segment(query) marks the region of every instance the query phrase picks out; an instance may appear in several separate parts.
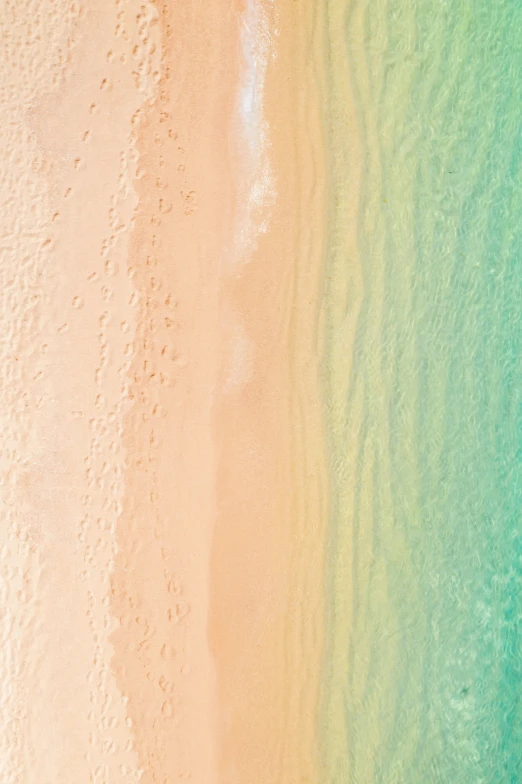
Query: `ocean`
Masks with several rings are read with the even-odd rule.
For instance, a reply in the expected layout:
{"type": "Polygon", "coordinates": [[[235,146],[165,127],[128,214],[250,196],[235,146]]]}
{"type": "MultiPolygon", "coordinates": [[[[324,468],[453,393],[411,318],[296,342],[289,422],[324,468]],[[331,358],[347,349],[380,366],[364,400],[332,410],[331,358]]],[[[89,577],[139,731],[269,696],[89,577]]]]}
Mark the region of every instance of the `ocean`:
{"type": "Polygon", "coordinates": [[[320,724],[323,781],[334,784],[511,784],[522,781],[522,4],[519,0],[372,0],[328,0],[325,48],[329,200],[324,295],[324,389],[331,483],[327,570],[326,642],[324,656],[320,724]]]}

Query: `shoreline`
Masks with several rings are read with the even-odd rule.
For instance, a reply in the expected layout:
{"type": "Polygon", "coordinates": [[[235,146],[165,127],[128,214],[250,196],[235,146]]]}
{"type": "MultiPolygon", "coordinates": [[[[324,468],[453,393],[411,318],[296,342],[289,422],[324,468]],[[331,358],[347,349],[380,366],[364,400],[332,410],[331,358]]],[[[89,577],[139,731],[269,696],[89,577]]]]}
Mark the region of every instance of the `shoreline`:
{"type": "Polygon", "coordinates": [[[218,457],[216,498],[217,518],[212,545],[209,638],[216,664],[219,722],[220,780],[230,782],[316,781],[318,768],[316,719],[322,644],[323,582],[323,548],[326,513],[326,484],[317,344],[319,313],[318,291],[322,284],[323,226],[317,215],[322,215],[323,170],[319,95],[303,90],[303,77],[313,85],[319,39],[313,38],[311,13],[306,9],[296,23],[294,5],[277,6],[276,55],[268,60],[263,114],[269,130],[269,154],[277,191],[266,232],[260,233],[249,262],[223,275],[221,291],[221,328],[226,340],[249,346],[238,381],[231,388],[228,368],[221,368],[221,391],[215,399],[213,425],[218,457]]]}

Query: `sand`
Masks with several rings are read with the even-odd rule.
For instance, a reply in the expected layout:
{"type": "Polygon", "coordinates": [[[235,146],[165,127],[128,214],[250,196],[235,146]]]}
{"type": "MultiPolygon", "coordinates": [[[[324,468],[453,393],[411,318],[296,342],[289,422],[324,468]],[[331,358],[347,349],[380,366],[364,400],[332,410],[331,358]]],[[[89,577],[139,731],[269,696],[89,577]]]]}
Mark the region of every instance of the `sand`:
{"type": "Polygon", "coordinates": [[[323,545],[327,498],[319,379],[319,344],[324,182],[318,90],[321,28],[311,2],[298,7],[287,0],[262,6],[268,39],[262,110],[268,183],[257,209],[245,209],[253,182],[238,124],[238,92],[245,58],[240,19],[248,20],[249,7],[223,0],[158,3],[55,0],[36,11],[30,3],[7,7],[1,33],[5,66],[1,85],[5,120],[2,133],[2,433],[2,677],[0,759],[3,781],[45,784],[96,782],[313,782],[317,778],[316,709],[321,647],[323,545]]]}
{"type": "Polygon", "coordinates": [[[131,182],[135,175],[129,121],[153,87],[150,74],[137,89],[130,68],[134,42],[137,60],[154,63],[137,35],[136,9],[127,8],[118,21],[119,5],[92,1],[84,8],[75,3],[55,2],[36,11],[32,3],[5,8],[1,38],[6,66],[2,71],[4,117],[2,147],[2,365],[2,524],[2,567],[6,609],[3,617],[2,780],[12,782],[137,781],[137,761],[124,698],[112,673],[109,636],[116,623],[109,605],[110,578],[116,550],[115,532],[124,497],[123,413],[129,405],[126,392],[129,348],[136,321],[133,286],[127,274],[128,242],[136,196],[131,182]],[[118,23],[127,34],[114,35],[118,23]]]}
{"type": "Polygon", "coordinates": [[[250,261],[221,278],[221,326],[226,359],[226,344],[238,339],[231,326],[238,324],[251,349],[240,383],[228,385],[230,359],[221,366],[221,389],[214,406],[213,421],[218,454],[216,496],[217,514],[211,565],[211,642],[217,668],[221,775],[225,782],[279,782],[316,781],[317,771],[315,732],[317,689],[321,650],[322,579],[326,489],[318,376],[319,320],[318,303],[321,287],[323,166],[315,71],[322,33],[309,3],[301,7],[279,3],[275,27],[280,31],[274,42],[275,59],[269,60],[265,91],[265,115],[271,132],[269,156],[276,179],[276,194],[267,232],[261,235],[250,261]]]}

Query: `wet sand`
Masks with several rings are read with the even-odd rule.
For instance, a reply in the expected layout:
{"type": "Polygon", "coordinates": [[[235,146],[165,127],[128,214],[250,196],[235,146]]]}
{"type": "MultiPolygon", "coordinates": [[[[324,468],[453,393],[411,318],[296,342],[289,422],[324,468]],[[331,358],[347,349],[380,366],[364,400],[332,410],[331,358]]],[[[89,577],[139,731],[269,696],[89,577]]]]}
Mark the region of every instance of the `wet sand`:
{"type": "Polygon", "coordinates": [[[260,234],[251,260],[223,275],[221,285],[221,312],[222,354],[218,392],[213,412],[213,426],[217,448],[216,523],[212,553],[210,637],[217,671],[221,780],[229,783],[317,781],[316,708],[321,649],[323,543],[326,508],[326,489],[318,365],[323,216],[323,166],[316,66],[320,55],[321,29],[311,4],[280,3],[275,24],[279,32],[273,43],[276,58],[269,61],[265,89],[265,116],[270,128],[269,158],[275,174],[275,199],[266,233],[260,234]],[[229,385],[230,367],[242,336],[250,349],[239,381],[229,385]]]}
{"type": "Polygon", "coordinates": [[[312,4],[266,3],[271,34],[262,112],[268,125],[267,156],[273,176],[273,198],[253,216],[248,247],[236,241],[247,185],[237,124],[244,4],[214,0],[161,3],[67,3],[63,0],[36,17],[26,8],[2,30],[7,67],[2,85],[7,120],[2,136],[4,209],[2,214],[3,398],[2,500],[4,509],[2,655],[2,780],[44,784],[64,782],[284,782],[316,780],[316,708],[321,646],[323,544],[326,506],[318,353],[323,234],[323,168],[318,90],[321,32],[312,4]]]}

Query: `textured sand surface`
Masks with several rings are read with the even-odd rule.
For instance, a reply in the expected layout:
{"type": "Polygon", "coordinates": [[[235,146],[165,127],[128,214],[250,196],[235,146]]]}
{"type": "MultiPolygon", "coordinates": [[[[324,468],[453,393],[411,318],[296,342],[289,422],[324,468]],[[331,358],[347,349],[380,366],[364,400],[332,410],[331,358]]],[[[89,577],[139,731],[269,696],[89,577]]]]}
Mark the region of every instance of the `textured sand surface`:
{"type": "Polygon", "coordinates": [[[216,780],[212,729],[213,721],[214,675],[207,640],[210,547],[214,520],[215,450],[209,421],[220,348],[218,326],[218,285],[225,239],[231,232],[230,179],[227,169],[228,118],[236,83],[233,70],[237,36],[232,9],[222,2],[176,3],[166,4],[161,23],[162,68],[155,102],[143,109],[138,122],[139,179],[135,186],[139,200],[129,252],[134,284],[140,294],[137,310],[138,321],[130,369],[132,406],[124,420],[124,440],[128,459],[125,504],[117,531],[118,554],[114,576],[112,609],[121,622],[112,639],[116,650],[114,662],[121,691],[128,696],[139,761],[145,772],[143,782],[190,779],[203,782],[216,780]]]}
{"type": "Polygon", "coordinates": [[[2,519],[0,647],[0,778],[4,783],[47,784],[100,782],[291,782],[315,780],[314,718],[321,645],[321,568],[325,498],[317,365],[318,295],[320,288],[322,177],[316,67],[320,34],[310,6],[216,0],[6,2],[0,20],[2,126],[0,130],[1,336],[2,519]]]}
{"type": "Polygon", "coordinates": [[[1,220],[2,376],[2,656],[1,779],[8,782],[138,781],[138,763],[125,700],[111,670],[110,635],[116,625],[108,598],[116,548],[116,528],[124,500],[123,414],[129,406],[127,377],[137,316],[135,288],[127,273],[128,244],[136,195],[132,186],[136,156],[130,135],[131,117],[152,91],[159,58],[153,54],[153,6],[93,1],[83,7],[73,2],[5,3],[2,14],[2,202],[1,220]]]}

